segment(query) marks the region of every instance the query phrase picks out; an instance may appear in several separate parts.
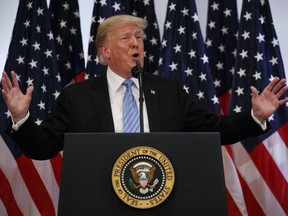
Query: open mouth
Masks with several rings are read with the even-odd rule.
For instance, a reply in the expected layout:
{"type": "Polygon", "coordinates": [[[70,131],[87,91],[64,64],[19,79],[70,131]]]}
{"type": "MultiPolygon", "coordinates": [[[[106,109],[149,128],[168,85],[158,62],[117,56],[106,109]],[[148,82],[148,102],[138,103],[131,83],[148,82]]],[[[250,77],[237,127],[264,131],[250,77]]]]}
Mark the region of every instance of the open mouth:
{"type": "Polygon", "coordinates": [[[135,53],[131,56],[134,58],[138,58],[139,57],[139,53],[135,53]]]}

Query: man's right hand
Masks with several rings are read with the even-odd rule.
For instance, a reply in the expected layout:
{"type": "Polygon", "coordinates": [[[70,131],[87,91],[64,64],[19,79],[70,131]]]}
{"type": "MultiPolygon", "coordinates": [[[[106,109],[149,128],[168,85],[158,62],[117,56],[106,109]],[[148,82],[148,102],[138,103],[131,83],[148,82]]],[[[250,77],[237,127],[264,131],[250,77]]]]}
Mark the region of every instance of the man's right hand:
{"type": "Polygon", "coordinates": [[[12,81],[10,79],[5,71],[4,71],[2,75],[1,82],[3,87],[2,90],[2,94],[5,102],[11,114],[13,121],[16,123],[20,120],[25,117],[25,116],[28,112],[29,108],[31,102],[32,94],[34,88],[33,86],[29,86],[26,91],[26,94],[23,94],[19,87],[19,86],[16,74],[13,70],[11,73],[12,81]]]}

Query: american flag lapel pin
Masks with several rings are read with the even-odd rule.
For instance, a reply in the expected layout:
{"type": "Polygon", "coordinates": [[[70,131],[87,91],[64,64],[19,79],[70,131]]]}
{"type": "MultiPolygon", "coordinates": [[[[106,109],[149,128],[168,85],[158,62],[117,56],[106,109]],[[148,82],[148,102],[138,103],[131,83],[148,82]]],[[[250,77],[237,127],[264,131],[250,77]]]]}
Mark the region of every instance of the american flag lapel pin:
{"type": "Polygon", "coordinates": [[[150,90],[151,94],[155,95],[156,94],[155,90],[151,89],[150,90]]]}

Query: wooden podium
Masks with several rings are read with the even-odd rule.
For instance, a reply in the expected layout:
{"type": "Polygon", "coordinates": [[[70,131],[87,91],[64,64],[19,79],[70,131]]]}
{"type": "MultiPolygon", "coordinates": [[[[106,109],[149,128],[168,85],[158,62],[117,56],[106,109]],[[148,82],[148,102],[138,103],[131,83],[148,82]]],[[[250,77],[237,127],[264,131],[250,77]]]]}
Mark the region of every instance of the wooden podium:
{"type": "Polygon", "coordinates": [[[66,134],[63,155],[63,165],[58,213],[58,215],[81,216],[96,215],[115,216],[113,215],[133,216],[138,215],[160,216],[175,215],[179,216],[194,215],[200,216],[205,215],[227,215],[226,192],[225,188],[224,175],[220,142],[220,135],[217,133],[141,133],[135,134],[113,133],[77,133],[73,134],[66,134]],[[113,166],[121,154],[129,149],[138,146],[147,146],[157,149],[165,154],[169,159],[173,166],[175,174],[175,180],[173,189],[170,195],[164,202],[157,206],[152,208],[144,209],[133,208],[125,203],[118,197],[113,188],[111,179],[113,166]]]}

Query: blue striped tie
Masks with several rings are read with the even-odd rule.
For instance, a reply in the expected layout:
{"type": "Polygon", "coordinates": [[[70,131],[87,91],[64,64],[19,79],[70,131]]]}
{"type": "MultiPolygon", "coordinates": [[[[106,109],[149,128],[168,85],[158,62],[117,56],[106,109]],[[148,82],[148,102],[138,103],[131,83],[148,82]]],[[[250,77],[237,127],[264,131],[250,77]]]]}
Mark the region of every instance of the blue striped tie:
{"type": "Polygon", "coordinates": [[[129,133],[130,132],[140,132],[139,114],[138,109],[135,98],[134,97],[132,93],[132,88],[130,87],[134,84],[132,80],[128,79],[127,79],[122,83],[126,88],[126,90],[123,99],[123,132],[129,133]]]}

